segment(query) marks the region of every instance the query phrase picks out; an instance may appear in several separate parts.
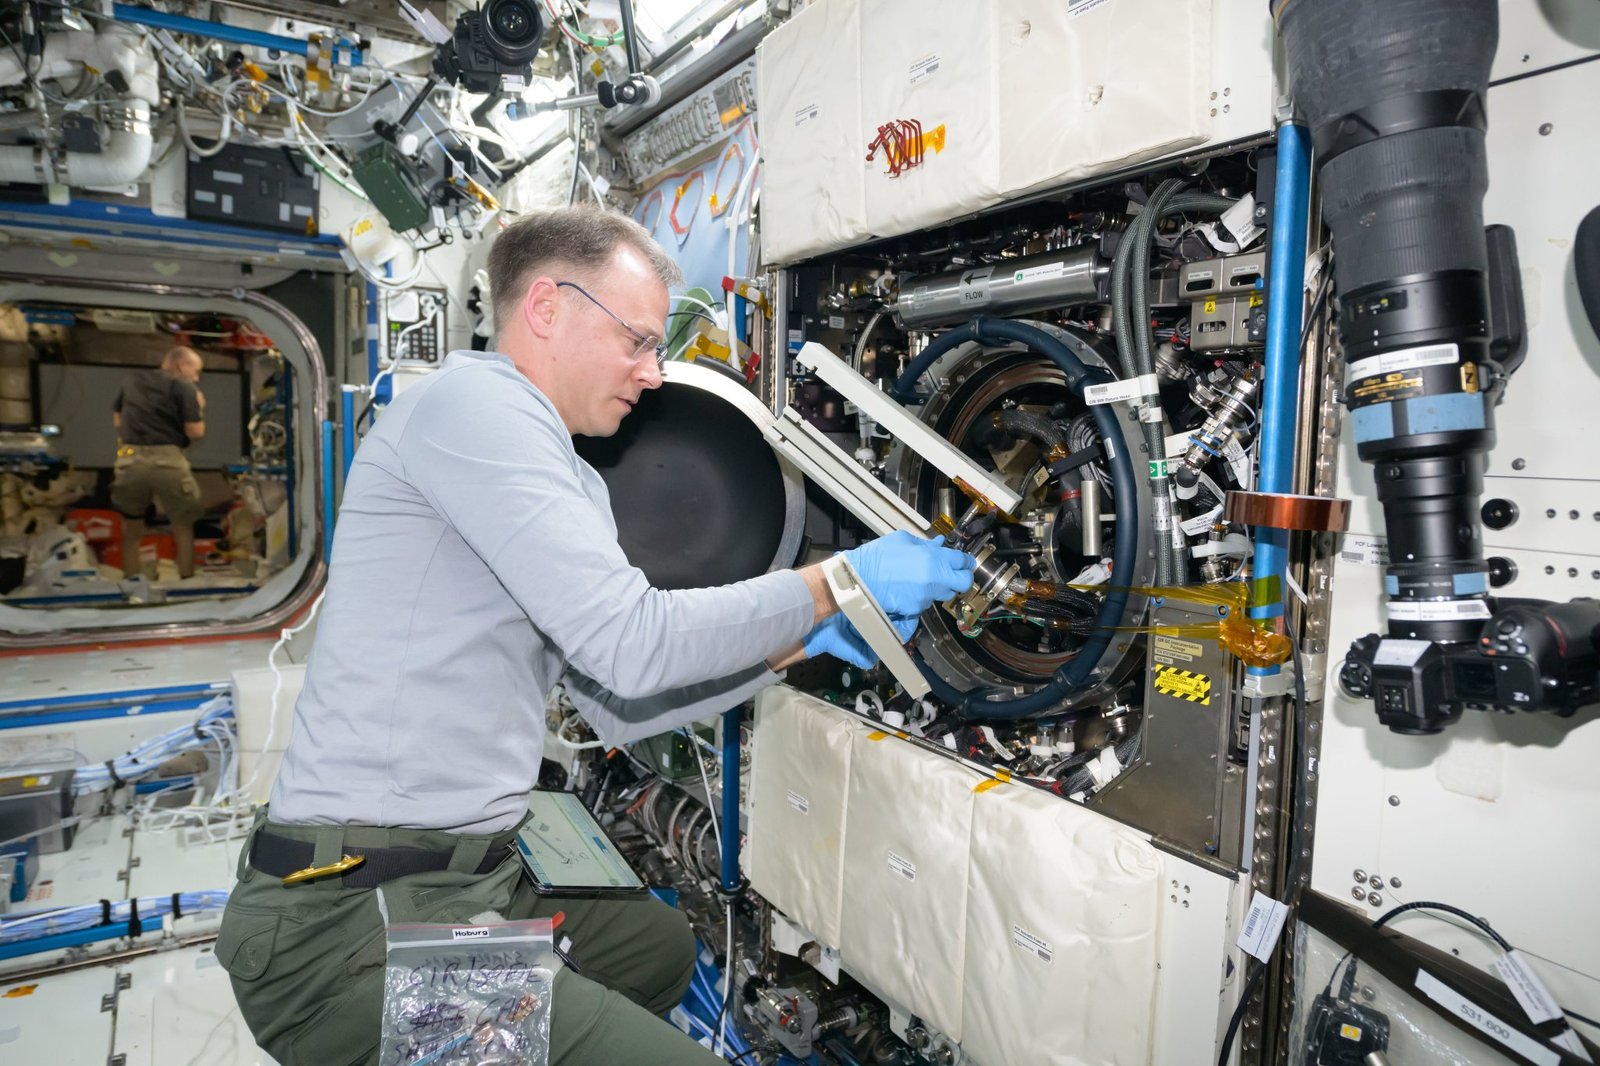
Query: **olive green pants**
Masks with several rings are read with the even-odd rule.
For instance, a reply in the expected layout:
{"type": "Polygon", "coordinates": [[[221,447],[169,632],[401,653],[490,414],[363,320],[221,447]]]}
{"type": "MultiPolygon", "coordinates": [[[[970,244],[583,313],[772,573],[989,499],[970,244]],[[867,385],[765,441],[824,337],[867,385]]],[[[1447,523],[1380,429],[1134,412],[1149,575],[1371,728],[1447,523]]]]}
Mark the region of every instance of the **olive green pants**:
{"type": "MultiPolygon", "coordinates": [[[[515,854],[486,875],[473,873],[489,848],[509,842],[511,833],[489,836],[366,827],[302,827],[271,824],[273,834],[314,842],[316,866],[336,861],[347,846],[428,848],[453,852],[450,869],[395,878],[380,889],[392,924],[483,922],[486,911],[511,920],[563,916],[558,936],[571,937],[570,954],[581,973],[565,968],[556,979],[551,1018],[550,1066],[707,1066],[722,1061],[658,1017],[680,1001],[693,973],[696,947],[684,915],[654,899],[590,900],[543,897],[531,891],[515,854]]],[[[386,943],[376,890],[342,888],[337,877],[290,887],[248,865],[253,830],[239,859],[239,880],[230,897],[216,947],[217,958],[230,975],[240,1011],[259,1045],[284,1066],[351,1066],[378,1063],[386,943]]]]}

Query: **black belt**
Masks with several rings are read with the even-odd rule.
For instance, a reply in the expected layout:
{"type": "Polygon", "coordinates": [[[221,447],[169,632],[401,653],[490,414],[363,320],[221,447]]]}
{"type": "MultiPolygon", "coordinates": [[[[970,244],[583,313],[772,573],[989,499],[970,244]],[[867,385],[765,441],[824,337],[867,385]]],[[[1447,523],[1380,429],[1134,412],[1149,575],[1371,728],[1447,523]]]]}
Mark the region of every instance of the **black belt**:
{"type": "MultiPolygon", "coordinates": [[[[446,870],[452,860],[453,850],[345,846],[340,854],[364,858],[364,863],[336,876],[343,888],[372,888],[405,875],[446,870]]],[[[261,829],[255,834],[249,861],[252,868],[275,877],[284,877],[314,866],[314,842],[282,837],[261,829]]],[[[512,844],[490,848],[473,873],[480,875],[490,873],[512,853],[512,844]]]]}

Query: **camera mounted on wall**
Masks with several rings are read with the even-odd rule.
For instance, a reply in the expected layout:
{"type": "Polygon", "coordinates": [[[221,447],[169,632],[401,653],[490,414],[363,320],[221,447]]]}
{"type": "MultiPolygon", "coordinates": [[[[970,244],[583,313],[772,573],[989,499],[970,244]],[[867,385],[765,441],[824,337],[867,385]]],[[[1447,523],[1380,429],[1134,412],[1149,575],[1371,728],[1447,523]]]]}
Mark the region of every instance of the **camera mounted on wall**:
{"type": "Polygon", "coordinates": [[[525,86],[531,76],[532,63],[545,31],[543,16],[532,0],[486,0],[479,10],[465,12],[459,18],[449,39],[438,44],[433,63],[434,71],[442,81],[459,85],[469,92],[495,94],[505,88],[525,86]]]}

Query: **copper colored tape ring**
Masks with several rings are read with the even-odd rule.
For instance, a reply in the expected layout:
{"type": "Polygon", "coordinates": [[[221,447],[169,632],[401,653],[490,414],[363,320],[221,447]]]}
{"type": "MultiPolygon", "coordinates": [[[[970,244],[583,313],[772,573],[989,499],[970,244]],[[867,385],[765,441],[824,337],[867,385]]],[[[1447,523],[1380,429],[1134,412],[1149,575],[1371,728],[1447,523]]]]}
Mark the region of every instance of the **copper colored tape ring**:
{"type": "Polygon", "coordinates": [[[1320,532],[1342,532],[1347,528],[1349,516],[1349,500],[1300,495],[1231,491],[1227,493],[1224,515],[1226,521],[1275,529],[1320,532]]]}

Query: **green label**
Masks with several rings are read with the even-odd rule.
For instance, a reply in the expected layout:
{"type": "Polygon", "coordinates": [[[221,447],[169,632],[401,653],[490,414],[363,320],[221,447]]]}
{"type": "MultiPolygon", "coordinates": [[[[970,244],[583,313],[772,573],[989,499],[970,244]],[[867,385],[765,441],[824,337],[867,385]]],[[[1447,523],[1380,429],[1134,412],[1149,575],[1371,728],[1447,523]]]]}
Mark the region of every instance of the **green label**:
{"type": "Polygon", "coordinates": [[[1148,476],[1152,479],[1166,477],[1169,475],[1169,459],[1148,461],[1149,472],[1148,476]]]}

